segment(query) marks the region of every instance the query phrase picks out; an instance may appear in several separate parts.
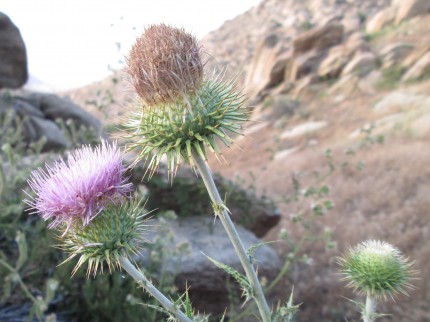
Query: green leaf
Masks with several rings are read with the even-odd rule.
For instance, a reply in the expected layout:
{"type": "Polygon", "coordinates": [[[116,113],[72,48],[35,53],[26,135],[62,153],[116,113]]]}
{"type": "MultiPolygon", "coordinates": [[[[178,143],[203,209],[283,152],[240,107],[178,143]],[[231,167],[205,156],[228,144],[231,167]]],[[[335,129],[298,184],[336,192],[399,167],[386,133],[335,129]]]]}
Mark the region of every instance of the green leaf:
{"type": "Polygon", "coordinates": [[[251,284],[248,280],[247,277],[240,273],[236,270],[233,268],[214,259],[204,254],[214,265],[221,269],[222,269],[231,276],[238,282],[241,287],[243,291],[243,295],[245,296],[245,304],[253,295],[253,289],[251,284]]]}
{"type": "Polygon", "coordinates": [[[267,242],[263,242],[252,245],[247,251],[247,255],[252,263],[254,262],[254,254],[257,249],[263,246],[277,242],[278,241],[271,241],[267,242]]]}

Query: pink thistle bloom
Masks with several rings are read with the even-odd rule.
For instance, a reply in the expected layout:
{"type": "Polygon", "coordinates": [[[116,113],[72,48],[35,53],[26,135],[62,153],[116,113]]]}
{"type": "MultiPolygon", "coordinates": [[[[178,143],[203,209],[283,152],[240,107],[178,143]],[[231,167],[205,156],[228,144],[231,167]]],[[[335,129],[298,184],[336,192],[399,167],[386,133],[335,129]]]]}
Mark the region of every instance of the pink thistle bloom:
{"type": "Polygon", "coordinates": [[[93,149],[89,146],[85,146],[68,155],[67,162],[61,159],[52,166],[46,165],[46,171],[40,168],[32,172],[28,184],[35,193],[37,197],[24,201],[32,207],[32,213],[38,213],[44,220],[53,219],[48,228],[55,228],[63,224],[67,225],[66,232],[74,221],[82,220],[84,227],[101,212],[107,203],[116,202],[131,192],[132,186],[124,176],[126,169],[122,163],[122,153],[117,149],[116,142],[111,145],[102,140],[102,144],[93,149]]]}

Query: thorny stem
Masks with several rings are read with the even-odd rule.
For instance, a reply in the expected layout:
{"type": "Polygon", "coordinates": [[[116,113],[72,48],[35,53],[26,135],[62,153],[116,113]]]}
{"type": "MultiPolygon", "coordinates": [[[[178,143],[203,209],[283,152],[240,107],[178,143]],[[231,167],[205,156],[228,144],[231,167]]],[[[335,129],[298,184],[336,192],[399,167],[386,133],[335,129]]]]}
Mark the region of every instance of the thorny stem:
{"type": "Polygon", "coordinates": [[[121,257],[119,260],[120,264],[124,270],[128,272],[147,292],[151,295],[169,312],[175,317],[184,322],[194,322],[186,316],[183,312],[179,310],[177,306],[173,303],[156,288],[138,269],[125,257],[121,257]]]}
{"type": "MultiPolygon", "coordinates": [[[[241,240],[229,215],[226,207],[222,207],[218,215],[224,227],[245,271],[247,277],[253,289],[253,297],[259,309],[263,322],[271,322],[271,313],[255,271],[242,243],[241,240]]],[[[213,203],[217,205],[224,205],[223,201],[220,196],[215,184],[210,170],[205,161],[194,151],[192,151],[192,157],[208,191],[210,197],[213,203]]]]}
{"type": "Polygon", "coordinates": [[[366,301],[362,314],[363,322],[374,322],[375,320],[376,314],[375,309],[376,311],[376,300],[369,294],[368,293],[366,297],[366,301]]]}

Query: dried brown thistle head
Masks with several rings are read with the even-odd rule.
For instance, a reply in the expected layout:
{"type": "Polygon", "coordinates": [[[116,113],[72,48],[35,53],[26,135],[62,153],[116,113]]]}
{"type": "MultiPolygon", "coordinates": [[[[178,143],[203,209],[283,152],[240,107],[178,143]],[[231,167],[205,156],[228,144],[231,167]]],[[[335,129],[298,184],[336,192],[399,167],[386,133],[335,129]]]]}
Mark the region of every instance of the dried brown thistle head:
{"type": "Polygon", "coordinates": [[[127,69],[137,93],[146,104],[151,105],[170,102],[186,95],[191,92],[195,92],[201,84],[203,79],[203,66],[201,48],[194,36],[187,33],[182,29],[175,28],[164,24],[159,24],[148,27],[140,38],[134,44],[127,59],[127,69]]]}

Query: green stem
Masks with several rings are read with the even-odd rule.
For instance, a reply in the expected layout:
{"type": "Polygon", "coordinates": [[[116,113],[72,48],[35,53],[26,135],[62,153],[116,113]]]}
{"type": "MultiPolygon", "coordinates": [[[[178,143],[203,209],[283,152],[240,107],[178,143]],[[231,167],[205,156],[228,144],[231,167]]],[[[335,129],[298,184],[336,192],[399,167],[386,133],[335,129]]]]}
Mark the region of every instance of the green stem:
{"type": "Polygon", "coordinates": [[[267,288],[266,291],[270,291],[284,276],[288,271],[292,262],[294,260],[306,241],[308,237],[308,233],[305,233],[300,240],[299,243],[295,246],[294,251],[291,257],[292,258],[287,259],[284,264],[279,273],[276,277],[270,284],[267,288]]]}
{"type": "Polygon", "coordinates": [[[363,322],[374,322],[376,318],[376,311],[375,313],[376,307],[376,300],[369,294],[368,293],[366,297],[366,301],[365,305],[363,309],[362,316],[363,322]]]}
{"type": "Polygon", "coordinates": [[[204,160],[194,151],[192,151],[192,156],[196,166],[203,180],[213,204],[219,206],[221,210],[219,211],[218,215],[227,233],[245,271],[247,277],[253,289],[253,296],[259,309],[263,322],[271,322],[271,313],[255,271],[238,234],[225,206],[223,201],[220,196],[215,184],[210,170],[205,160],[204,160]]]}
{"type": "Polygon", "coordinates": [[[38,302],[37,300],[30,292],[21,278],[21,277],[18,271],[11,266],[6,262],[0,259],[0,264],[2,265],[12,273],[20,285],[22,289],[27,296],[29,298],[30,298],[33,303],[37,303],[38,302]]]}
{"type": "Polygon", "coordinates": [[[176,318],[183,322],[194,322],[186,316],[183,312],[179,310],[177,306],[173,303],[165,296],[147,279],[143,273],[136,269],[136,268],[126,257],[121,257],[119,261],[122,268],[126,271],[151,295],[157,300],[159,301],[162,306],[176,318]]]}

